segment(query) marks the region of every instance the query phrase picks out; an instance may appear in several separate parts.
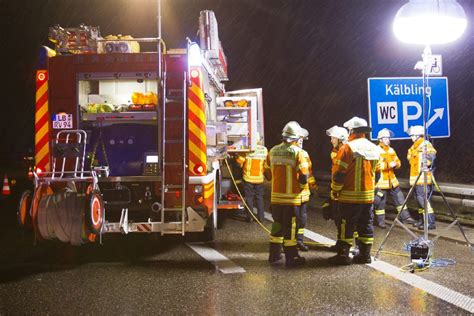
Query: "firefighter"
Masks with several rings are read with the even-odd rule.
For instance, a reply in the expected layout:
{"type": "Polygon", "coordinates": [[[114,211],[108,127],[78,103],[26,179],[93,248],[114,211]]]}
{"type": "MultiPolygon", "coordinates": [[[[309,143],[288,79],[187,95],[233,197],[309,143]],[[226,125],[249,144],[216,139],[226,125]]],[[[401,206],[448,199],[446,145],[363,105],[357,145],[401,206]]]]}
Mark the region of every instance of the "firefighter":
{"type": "MultiPolygon", "coordinates": [[[[242,169],[242,178],[244,195],[245,201],[250,210],[253,212],[254,208],[254,200],[256,201],[257,217],[259,221],[263,221],[264,217],[264,164],[268,154],[268,150],[262,143],[261,139],[260,139],[254,151],[243,155],[239,155],[236,157],[236,161],[242,169]]],[[[249,220],[250,217],[248,213],[245,219],[249,220]]]]}
{"type": "MultiPolygon", "coordinates": [[[[305,252],[309,250],[308,246],[304,244],[304,230],[306,225],[307,219],[307,207],[310,197],[317,189],[315,178],[312,171],[312,163],[309,154],[303,149],[304,156],[307,162],[309,175],[308,178],[308,184],[304,187],[303,199],[301,205],[296,212],[297,238],[297,248],[301,251],[305,252]]],[[[304,136],[300,137],[297,143],[300,148],[303,148],[303,141],[309,137],[306,133],[304,136]]]]}
{"type": "Polygon", "coordinates": [[[302,128],[296,121],[290,121],[283,127],[282,134],[283,141],[271,149],[267,158],[266,172],[267,178],[271,178],[271,210],[274,222],[273,221],[270,237],[269,261],[272,265],[281,259],[281,246],[283,245],[287,268],[305,264],[305,258],[300,256],[297,249],[296,232],[296,213],[304,200],[303,196],[308,193],[304,190],[307,187],[309,174],[307,161],[303,150],[297,144],[299,139],[308,135],[307,130],[302,128]]]}
{"type": "Polygon", "coordinates": [[[371,131],[365,119],[355,117],[344,123],[344,127],[349,128],[349,136],[348,143],[342,145],[337,154],[332,169],[331,192],[331,203],[338,203],[341,219],[338,239],[341,245],[336,256],[329,258],[329,263],[337,265],[348,265],[352,263],[371,263],[370,251],[373,240],[373,214],[371,209],[374,198],[374,191],[375,169],[381,153],[381,148],[367,140],[365,134],[371,131]],[[353,233],[358,230],[358,237],[360,252],[351,260],[349,253],[353,238],[353,233]]]}
{"type": "Polygon", "coordinates": [[[436,157],[436,151],[432,144],[427,140],[424,139],[424,130],[423,126],[418,125],[412,126],[408,129],[408,133],[413,141],[413,145],[408,150],[407,158],[410,164],[410,185],[414,187],[415,198],[419,208],[418,210],[419,218],[418,222],[412,224],[419,229],[424,229],[424,214],[425,210],[424,195],[424,176],[422,173],[421,175],[416,183],[415,182],[417,178],[423,170],[422,162],[422,156],[425,145],[427,151],[426,164],[427,181],[426,186],[428,197],[427,209],[428,211],[428,229],[432,230],[436,228],[435,221],[435,215],[432,207],[429,201],[432,193],[432,171],[433,163],[436,157]]]}
{"type": "Polygon", "coordinates": [[[400,168],[401,163],[394,149],[390,145],[390,139],[394,133],[388,129],[384,128],[378,132],[377,139],[378,139],[380,148],[384,151],[382,154],[376,169],[379,178],[376,185],[374,200],[375,225],[383,229],[386,229],[385,218],[385,206],[388,193],[392,197],[397,211],[400,215],[401,223],[412,224],[415,222],[411,217],[406,205],[402,211],[402,209],[405,199],[403,193],[399,187],[399,183],[395,175],[394,170],[400,168]]]}
{"type": "MultiPolygon", "coordinates": [[[[340,127],[336,125],[327,130],[326,129],[326,134],[331,137],[331,143],[333,147],[330,154],[331,162],[331,166],[334,166],[335,159],[338,151],[345,142],[346,144],[348,137],[348,132],[344,127],[340,127]]],[[[338,209],[333,209],[331,206],[330,199],[324,202],[322,207],[323,211],[323,216],[326,220],[333,219],[335,223],[338,232],[339,237],[340,220],[339,213],[338,209]]],[[[337,240],[336,244],[328,249],[331,251],[337,252],[341,245],[341,241],[337,240]]],[[[334,206],[337,207],[337,205],[334,206]]]]}

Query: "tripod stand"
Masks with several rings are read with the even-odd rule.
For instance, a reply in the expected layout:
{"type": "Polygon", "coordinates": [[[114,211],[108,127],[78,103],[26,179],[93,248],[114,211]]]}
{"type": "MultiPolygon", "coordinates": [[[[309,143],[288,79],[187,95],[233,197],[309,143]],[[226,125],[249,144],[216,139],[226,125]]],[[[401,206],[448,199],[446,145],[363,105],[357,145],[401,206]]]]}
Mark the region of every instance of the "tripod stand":
{"type": "MultiPolygon", "coordinates": [[[[422,144],[421,165],[421,170],[414,183],[411,187],[403,203],[401,210],[404,210],[407,204],[408,200],[412,194],[421,176],[423,176],[424,195],[423,200],[424,211],[423,216],[424,221],[423,230],[424,234],[423,235],[424,241],[429,244],[428,235],[428,208],[429,204],[428,199],[428,174],[430,171],[427,159],[427,144],[425,143],[427,138],[427,122],[426,99],[428,92],[428,77],[431,72],[432,64],[432,59],[430,46],[427,44],[422,55],[423,60],[419,62],[415,65],[415,69],[422,70],[423,82],[423,136],[424,140],[422,144]]],[[[472,249],[472,245],[468,239],[464,231],[446,198],[435,181],[434,175],[431,174],[431,178],[436,188],[441,195],[445,204],[448,208],[454,220],[445,230],[449,229],[456,224],[457,224],[468,246],[472,249]]],[[[418,236],[405,226],[398,218],[402,212],[399,212],[388,231],[377,252],[374,258],[377,259],[381,250],[382,250],[392,230],[397,223],[401,225],[410,235],[416,239],[418,236]]],[[[441,235],[440,233],[431,243],[437,240],[441,235]]]]}
{"type": "MultiPolygon", "coordinates": [[[[445,196],[438,185],[433,175],[431,175],[433,183],[436,189],[440,194],[451,215],[454,220],[435,237],[431,242],[434,243],[441,236],[443,232],[447,231],[455,225],[457,225],[463,236],[468,246],[471,250],[474,250],[472,243],[469,240],[466,234],[453,210],[449,204],[445,196]]],[[[377,259],[385,244],[391,232],[397,223],[414,238],[418,238],[418,236],[409,229],[406,225],[402,223],[399,219],[401,212],[399,212],[394,220],[375,255],[374,258],[377,259]]],[[[428,211],[425,203],[424,222],[424,237],[423,237],[426,242],[429,242],[428,238],[427,225],[428,220],[427,217],[428,211]]],[[[405,199],[401,209],[405,209],[407,203],[413,192],[416,184],[410,187],[410,189],[405,199]]],[[[415,183],[417,182],[423,173],[423,171],[421,171],[416,179],[415,183]]]]}

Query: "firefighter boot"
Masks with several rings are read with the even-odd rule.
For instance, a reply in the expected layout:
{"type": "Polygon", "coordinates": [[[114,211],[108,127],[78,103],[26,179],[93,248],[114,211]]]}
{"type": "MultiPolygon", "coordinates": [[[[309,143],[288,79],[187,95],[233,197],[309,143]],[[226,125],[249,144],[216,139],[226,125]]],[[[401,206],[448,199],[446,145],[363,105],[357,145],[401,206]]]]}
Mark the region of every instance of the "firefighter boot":
{"type": "Polygon", "coordinates": [[[270,243],[269,259],[268,260],[270,264],[272,264],[277,263],[281,258],[282,260],[281,249],[282,248],[281,244],[274,243],[270,243]]]}
{"type": "Polygon", "coordinates": [[[385,219],[385,214],[379,214],[377,215],[376,216],[376,221],[375,225],[380,228],[384,229],[386,228],[385,219]]]}
{"type": "Polygon", "coordinates": [[[416,222],[410,215],[409,211],[406,209],[405,209],[401,211],[399,217],[400,217],[400,221],[404,224],[414,224],[416,222]]]}
{"type": "MultiPolygon", "coordinates": [[[[431,230],[436,229],[435,220],[435,214],[433,213],[429,213],[428,216],[428,230],[431,230]]],[[[421,225],[418,226],[418,229],[423,230],[424,228],[424,222],[422,221],[421,225]]]]}
{"type": "MultiPolygon", "coordinates": [[[[429,213],[428,216],[428,230],[431,230],[436,229],[435,220],[435,214],[433,213],[429,213]]],[[[424,228],[424,220],[422,217],[421,224],[416,227],[420,230],[423,230],[424,228]]]]}
{"type": "Polygon", "coordinates": [[[297,246],[289,246],[285,248],[286,267],[290,268],[300,266],[305,264],[306,262],[305,258],[300,256],[296,247],[297,246]]]}
{"type": "Polygon", "coordinates": [[[371,244],[368,244],[360,243],[359,248],[360,248],[360,252],[359,254],[354,256],[352,262],[358,264],[364,264],[371,263],[371,255],[370,257],[371,244]]]}
{"type": "Polygon", "coordinates": [[[360,252],[360,245],[361,243],[359,239],[358,238],[354,238],[354,245],[350,251],[350,253],[354,256],[358,255],[360,252]]]}
{"type": "Polygon", "coordinates": [[[336,256],[330,257],[328,260],[329,263],[333,265],[350,265],[352,260],[349,256],[350,246],[349,244],[345,242],[341,242],[341,245],[336,256]]]}
{"type": "Polygon", "coordinates": [[[297,249],[304,252],[310,251],[309,250],[308,246],[305,245],[303,241],[303,234],[298,234],[297,237],[297,249]]]}
{"type": "Polygon", "coordinates": [[[413,227],[418,227],[424,223],[423,220],[423,209],[419,209],[418,212],[418,219],[413,224],[412,223],[413,227]]]}

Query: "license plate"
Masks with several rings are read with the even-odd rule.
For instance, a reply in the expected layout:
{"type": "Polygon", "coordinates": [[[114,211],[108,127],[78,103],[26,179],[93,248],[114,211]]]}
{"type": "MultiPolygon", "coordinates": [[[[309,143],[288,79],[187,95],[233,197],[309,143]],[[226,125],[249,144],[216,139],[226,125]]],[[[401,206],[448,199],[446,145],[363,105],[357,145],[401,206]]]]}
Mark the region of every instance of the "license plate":
{"type": "Polygon", "coordinates": [[[61,114],[57,114],[53,115],[53,119],[52,123],[53,129],[72,129],[73,127],[73,121],[72,114],[63,113],[61,114]]]}

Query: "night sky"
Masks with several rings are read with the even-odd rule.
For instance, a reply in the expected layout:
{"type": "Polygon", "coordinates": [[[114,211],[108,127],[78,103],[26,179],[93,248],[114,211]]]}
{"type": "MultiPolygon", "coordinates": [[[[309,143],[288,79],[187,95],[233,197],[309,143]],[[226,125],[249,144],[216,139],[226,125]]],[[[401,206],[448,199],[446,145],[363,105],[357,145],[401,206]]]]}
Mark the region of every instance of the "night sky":
{"type": "MultiPolygon", "coordinates": [[[[262,87],[264,95],[266,144],[269,148],[279,142],[282,127],[288,120],[295,120],[310,131],[310,139],[304,143],[318,171],[328,171],[330,144],[324,130],[336,124],[340,125],[355,115],[368,119],[367,77],[408,77],[421,75],[412,68],[421,57],[423,46],[403,44],[393,36],[391,26],[396,12],[407,1],[397,0],[291,0],[162,0],[163,36],[168,48],[185,47],[185,37],[196,39],[199,11],[206,9],[214,10],[219,24],[219,33],[229,64],[229,82],[226,90],[262,87]]],[[[110,34],[129,34],[135,37],[157,37],[156,2],[147,0],[62,0],[10,1],[0,0],[2,57],[2,111],[0,115],[1,155],[8,158],[13,153],[24,153],[34,147],[34,76],[39,46],[48,44],[48,27],[58,24],[64,27],[74,27],[81,23],[100,26],[102,36],[110,34]]],[[[438,151],[436,178],[441,182],[474,183],[473,151],[474,91],[473,85],[474,73],[473,34],[474,0],[459,0],[468,18],[468,29],[456,43],[431,47],[434,54],[442,54],[444,75],[448,77],[451,126],[451,139],[435,139],[434,144],[438,151]]],[[[399,176],[406,176],[408,171],[405,156],[411,140],[391,142],[404,164],[399,176]]]]}

